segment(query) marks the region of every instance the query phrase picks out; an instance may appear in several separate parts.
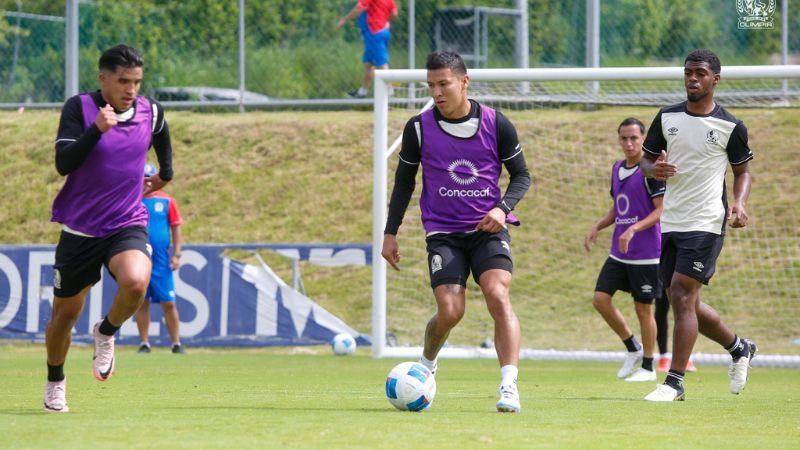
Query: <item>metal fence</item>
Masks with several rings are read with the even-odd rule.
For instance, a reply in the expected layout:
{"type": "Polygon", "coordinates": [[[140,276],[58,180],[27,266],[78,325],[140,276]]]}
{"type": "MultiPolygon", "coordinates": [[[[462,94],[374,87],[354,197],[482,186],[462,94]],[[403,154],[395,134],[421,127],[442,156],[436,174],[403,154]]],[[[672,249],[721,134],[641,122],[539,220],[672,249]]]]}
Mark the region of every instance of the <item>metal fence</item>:
{"type": "MultiPolygon", "coordinates": [[[[139,49],[146,58],[144,93],[174,104],[216,107],[222,105],[351,105],[370,101],[348,99],[346,93],[359,85],[363,72],[361,35],[352,21],[337,32],[334,24],[355,5],[355,0],[187,0],[179,3],[156,0],[0,0],[0,107],[59,105],[71,93],[96,89],[96,63],[101,51],[122,41],[139,49]]],[[[451,47],[464,54],[470,67],[496,68],[507,67],[679,66],[688,50],[704,46],[717,51],[724,65],[755,64],[797,64],[800,57],[800,8],[788,0],[676,0],[668,2],[653,0],[396,0],[400,15],[392,21],[391,68],[420,68],[429,51],[451,47]]]]}

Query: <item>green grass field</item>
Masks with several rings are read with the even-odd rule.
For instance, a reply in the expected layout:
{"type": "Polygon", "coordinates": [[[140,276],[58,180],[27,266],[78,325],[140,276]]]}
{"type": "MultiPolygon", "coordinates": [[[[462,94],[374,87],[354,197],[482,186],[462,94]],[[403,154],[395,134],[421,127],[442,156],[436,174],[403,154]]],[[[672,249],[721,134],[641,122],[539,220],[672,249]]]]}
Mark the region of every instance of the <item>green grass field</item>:
{"type": "Polygon", "coordinates": [[[384,377],[398,360],[375,360],[364,349],[349,357],[336,357],[325,347],[286,349],[190,349],[187,355],[173,355],[163,347],[146,356],[135,353],[135,347],[118,346],[116,375],[103,384],[91,376],[91,347],[73,346],[67,364],[69,414],[54,414],[42,412],[42,396],[45,379],[44,347],[31,344],[3,344],[0,348],[0,383],[4,397],[0,405],[0,448],[165,448],[306,448],[313,449],[490,448],[507,449],[540,448],[682,448],[769,449],[796,448],[800,438],[800,385],[797,370],[753,368],[747,389],[738,397],[728,393],[726,368],[706,365],[686,378],[687,402],[655,405],[641,400],[655,386],[651,383],[626,383],[615,379],[615,364],[522,361],[519,383],[524,412],[514,415],[493,412],[499,372],[494,360],[443,360],[440,365],[437,396],[431,410],[420,413],[399,412],[384,397],[384,377]]]}

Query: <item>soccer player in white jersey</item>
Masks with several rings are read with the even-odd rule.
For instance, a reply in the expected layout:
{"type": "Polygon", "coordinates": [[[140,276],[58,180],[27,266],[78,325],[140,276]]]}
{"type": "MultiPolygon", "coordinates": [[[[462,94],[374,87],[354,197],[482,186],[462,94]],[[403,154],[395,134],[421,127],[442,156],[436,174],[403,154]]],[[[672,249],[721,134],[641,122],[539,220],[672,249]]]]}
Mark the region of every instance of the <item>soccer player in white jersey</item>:
{"type": "Polygon", "coordinates": [[[660,261],[663,278],[674,313],[673,358],[665,382],[644,398],[649,401],[667,401],[684,400],[683,380],[688,361],[699,332],[723,346],[731,355],[732,361],[729,368],[730,392],[737,395],[743,390],[747,381],[749,364],[757,350],[756,343],[738,336],[722,322],[718,313],[700,300],[700,288],[713,277],[717,258],[722,248],[727,220],[731,228],[746,227],[749,217],[745,208],[752,183],[748,163],[753,158],[745,125],[714,101],[714,91],[720,80],[721,65],[717,56],[708,49],[690,52],[684,63],[684,79],[687,101],[661,109],[653,121],[644,144],[645,156],[639,164],[647,176],[667,181],[661,224],[662,230],[662,252],[660,261]],[[733,172],[733,204],[728,207],[725,187],[725,173],[729,163],[733,172]]]}

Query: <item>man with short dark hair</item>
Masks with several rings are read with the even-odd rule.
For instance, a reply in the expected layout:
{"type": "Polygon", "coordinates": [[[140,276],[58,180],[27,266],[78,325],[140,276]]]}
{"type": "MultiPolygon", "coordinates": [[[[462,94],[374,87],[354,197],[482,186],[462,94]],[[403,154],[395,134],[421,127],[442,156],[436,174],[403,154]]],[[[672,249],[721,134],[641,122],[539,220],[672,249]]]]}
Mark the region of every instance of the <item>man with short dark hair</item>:
{"type": "Polygon", "coordinates": [[[465,309],[466,282],[470,273],[481,288],[489,311],[495,323],[495,346],[501,368],[501,380],[496,408],[501,412],[517,412],[521,409],[517,383],[520,337],[520,326],[511,304],[509,292],[513,267],[507,223],[518,225],[519,221],[511,212],[529,188],[530,176],[514,125],[498,111],[469,99],[467,93],[469,78],[463,59],[456,52],[436,52],[429,55],[426,62],[428,88],[436,106],[408,120],[405,128],[385,230],[382,255],[394,269],[399,270],[400,254],[396,236],[415,187],[415,179],[419,166],[423,167],[423,185],[420,204],[423,225],[425,230],[431,283],[438,310],[427,324],[421,362],[435,374],[437,367],[437,357],[451,330],[462,319],[465,309]],[[509,172],[509,185],[502,196],[498,183],[503,166],[509,172]]]}
{"type": "Polygon", "coordinates": [[[596,241],[599,231],[614,224],[614,230],[610,253],[601,270],[596,283],[592,304],[625,345],[627,352],[617,377],[632,382],[655,381],[657,377],[653,366],[655,341],[657,331],[652,309],[653,301],[662,294],[662,290],[658,264],[661,250],[661,240],[659,223],[665,186],[664,182],[644,177],[639,165],[643,155],[644,124],[636,118],[626,118],[618,127],[618,142],[626,158],[613,163],[611,174],[611,195],[613,203],[606,214],[586,232],[584,248],[589,252],[596,241]],[[634,301],[634,308],[640,325],[642,345],[637,341],[619,309],[611,302],[616,290],[630,292],[634,301]]]}
{"type": "Polygon", "coordinates": [[[114,371],[114,334],[137,310],[142,301],[150,279],[151,263],[147,232],[147,211],[142,202],[146,156],[151,145],[155,148],[161,172],[150,178],[150,185],[144,188],[144,194],[161,189],[172,177],[172,152],[169,134],[161,105],[138,94],[143,77],[143,59],[135,49],[125,45],[119,45],[105,51],[99,59],[100,91],[77,95],[67,100],[62,111],[55,148],[55,163],[58,173],[67,177],[53,204],[51,220],[63,225],[56,251],[54,269],[54,297],[51,318],[46,329],[48,378],[45,388],[44,409],[51,412],[67,412],[66,381],[63,368],[71,341],[72,329],[80,315],[90,288],[101,278],[101,271],[104,264],[117,282],[118,289],[108,314],[91,328],[95,343],[93,371],[96,380],[106,381],[114,371]]]}
{"type": "Polygon", "coordinates": [[[715,271],[716,261],[722,249],[727,219],[732,228],[746,227],[749,217],[745,207],[752,186],[748,163],[753,158],[745,125],[715,102],[713,96],[720,79],[721,65],[717,56],[709,50],[701,49],[690,53],[684,61],[684,83],[687,94],[687,101],[661,109],[653,121],[644,144],[645,156],[640,164],[647,176],[667,182],[661,225],[662,229],[662,250],[660,264],[674,316],[673,357],[665,382],[644,398],[649,401],[672,401],[685,399],[683,380],[691,353],[699,332],[723,346],[731,355],[732,361],[729,367],[730,392],[738,395],[746,386],[749,364],[758,349],[755,343],[737,336],[720,318],[719,313],[699,299],[702,284],[708,284],[715,271]],[[725,188],[725,173],[729,164],[732,168],[734,204],[728,207],[725,188]]]}

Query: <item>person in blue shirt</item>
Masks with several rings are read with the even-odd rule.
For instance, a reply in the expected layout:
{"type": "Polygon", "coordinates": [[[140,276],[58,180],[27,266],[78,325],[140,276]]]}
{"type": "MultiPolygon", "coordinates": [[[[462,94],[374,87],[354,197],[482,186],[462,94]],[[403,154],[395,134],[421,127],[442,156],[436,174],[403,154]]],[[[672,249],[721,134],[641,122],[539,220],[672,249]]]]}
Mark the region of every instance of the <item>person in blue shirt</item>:
{"type": "MultiPolygon", "coordinates": [[[[150,353],[151,349],[149,341],[150,309],[151,303],[160,303],[172,344],[172,352],[178,354],[185,353],[179,337],[179,315],[175,302],[176,298],[174,284],[173,272],[179,268],[183,240],[181,230],[182,219],[174,198],[163,192],[158,191],[144,196],[142,201],[149,212],[148,228],[149,242],[152,247],[152,273],[144,302],[136,313],[136,321],[141,341],[138,353],[150,353]]],[[[157,173],[156,167],[146,163],[145,170],[145,185],[149,178],[157,173]]]]}

